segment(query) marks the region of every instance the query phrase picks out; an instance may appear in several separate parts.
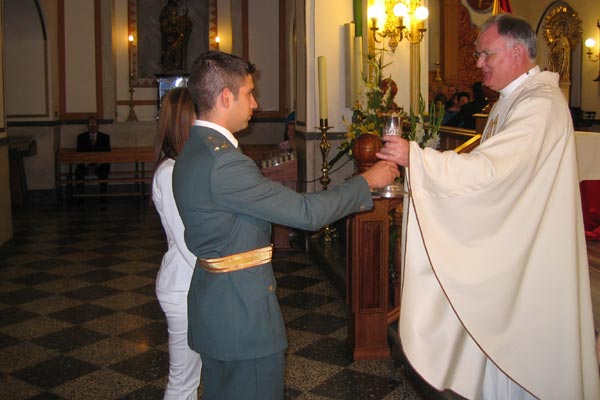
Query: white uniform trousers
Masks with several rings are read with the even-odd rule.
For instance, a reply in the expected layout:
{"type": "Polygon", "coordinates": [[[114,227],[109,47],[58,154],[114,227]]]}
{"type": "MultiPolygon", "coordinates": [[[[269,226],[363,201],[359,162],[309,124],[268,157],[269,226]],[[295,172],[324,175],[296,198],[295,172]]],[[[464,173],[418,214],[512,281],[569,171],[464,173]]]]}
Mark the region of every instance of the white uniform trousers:
{"type": "Polygon", "coordinates": [[[165,400],[197,400],[197,393],[201,375],[202,362],[199,354],[189,348],[188,343],[187,293],[166,291],[157,288],[156,291],[160,305],[166,316],[168,327],[169,361],[170,359],[168,382],[164,397],[165,400]]]}
{"type": "Polygon", "coordinates": [[[519,386],[500,370],[488,359],[486,363],[482,395],[482,400],[535,400],[536,398],[519,386]]]}

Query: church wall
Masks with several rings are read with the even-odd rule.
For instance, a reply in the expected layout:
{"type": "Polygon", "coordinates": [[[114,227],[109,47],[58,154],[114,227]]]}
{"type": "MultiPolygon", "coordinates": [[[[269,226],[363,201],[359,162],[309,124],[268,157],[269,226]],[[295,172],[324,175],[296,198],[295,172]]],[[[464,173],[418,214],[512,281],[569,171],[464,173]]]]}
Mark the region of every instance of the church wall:
{"type": "Polygon", "coordinates": [[[20,3],[16,0],[6,0],[6,21],[4,25],[5,37],[5,72],[8,77],[14,77],[6,81],[5,94],[8,100],[6,110],[9,118],[39,118],[46,119],[50,117],[48,70],[46,42],[33,0],[27,0],[20,3]]]}
{"type": "MultiPolygon", "coordinates": [[[[50,113],[47,119],[52,120],[59,118],[59,95],[60,91],[59,87],[60,83],[59,76],[59,52],[58,29],[58,9],[56,6],[56,0],[39,0],[40,8],[44,25],[46,29],[46,50],[47,48],[46,62],[48,77],[48,82],[47,86],[49,101],[49,107],[50,113]]],[[[16,2],[21,0],[12,0],[16,2]]]]}
{"type": "Polygon", "coordinates": [[[11,202],[8,162],[8,144],[3,133],[0,133],[0,250],[13,236],[11,202]]]}
{"type": "Polygon", "coordinates": [[[97,104],[98,96],[97,78],[98,68],[102,68],[102,60],[97,58],[96,45],[96,17],[94,0],[64,0],[64,13],[63,18],[65,39],[63,44],[64,48],[64,59],[61,66],[64,70],[63,94],[64,98],[64,107],[61,111],[67,119],[71,114],[84,114],[97,113],[102,110],[102,104],[97,104]]]}
{"type": "MultiPolygon", "coordinates": [[[[4,94],[4,63],[0,63],[0,250],[13,236],[11,202],[9,177],[8,158],[8,143],[6,129],[4,94]]],[[[5,45],[5,37],[4,30],[0,28],[0,59],[4,59],[5,45]]],[[[4,3],[0,1],[0,20],[3,20],[4,14],[4,3]]]]}
{"type": "MultiPolygon", "coordinates": [[[[129,111],[127,20],[127,0],[40,0],[47,38],[28,45],[28,56],[44,59],[44,74],[30,70],[39,66],[17,65],[17,69],[26,72],[32,79],[20,79],[23,91],[28,93],[29,102],[17,102],[7,97],[7,108],[22,116],[8,119],[9,123],[16,121],[25,126],[11,126],[7,128],[8,134],[34,136],[38,141],[38,155],[25,158],[29,190],[53,189],[54,150],[59,146],[71,147],[75,145],[75,135],[85,130],[84,125],[53,124],[62,120],[59,94],[64,90],[66,94],[63,112],[77,116],[81,123],[89,113],[98,112],[108,123],[100,127],[112,135],[113,146],[149,145],[153,143],[156,127],[156,88],[135,87],[136,115],[141,122],[125,122],[129,111]],[[67,36],[62,44],[60,40],[60,1],[65,5],[64,19],[67,36]],[[94,49],[98,33],[89,27],[100,22],[101,63],[94,49]],[[96,68],[102,68],[101,81],[96,81],[96,68]],[[62,67],[68,76],[62,81],[59,74],[62,67]],[[65,52],[65,64],[59,54],[62,45],[65,52]],[[96,104],[101,93],[101,104],[96,104]]],[[[307,37],[301,49],[305,62],[292,66],[297,69],[296,81],[289,77],[291,88],[285,102],[292,109],[294,99],[301,100],[298,105],[301,136],[305,138],[306,156],[305,180],[315,179],[320,173],[321,156],[319,151],[318,110],[319,105],[316,60],[319,55],[327,56],[328,72],[328,103],[331,146],[330,157],[335,154],[345,131],[341,116],[350,118],[351,110],[346,108],[345,89],[345,51],[344,24],[353,20],[352,2],[348,0],[319,1],[315,0],[287,0],[286,6],[304,8],[307,17],[302,22],[307,37]]],[[[386,54],[386,61],[393,62],[386,70],[398,84],[397,104],[409,109],[409,45],[403,40],[394,54],[386,54]]],[[[588,62],[583,45],[581,108],[594,111],[600,119],[600,83],[591,81],[598,75],[598,63],[588,62]]],[[[228,35],[241,29],[238,25],[225,22],[240,20],[239,6],[241,0],[218,0],[220,33],[225,41],[223,50],[241,51],[240,43],[228,35]]],[[[283,138],[283,122],[253,122],[240,139],[240,143],[277,143],[283,138]]],[[[574,0],[569,3],[578,13],[583,22],[583,37],[597,37],[596,19],[600,17],[600,6],[586,0],[574,0]]],[[[551,1],[531,2],[511,1],[515,13],[523,16],[535,25],[551,1]]],[[[421,92],[427,96],[428,46],[436,43],[429,31],[421,45],[421,92]]],[[[274,79],[259,78],[257,82],[261,91],[270,90],[279,83],[274,79]]],[[[352,173],[342,172],[333,177],[334,182],[341,181],[352,173]]],[[[480,23],[489,15],[472,13],[474,20],[480,23]]],[[[4,0],[6,8],[23,0],[4,0]]],[[[267,7],[264,0],[251,6],[267,7]]],[[[268,41],[263,45],[272,49],[274,41],[268,41]]],[[[363,10],[366,15],[367,0],[363,0],[363,10]]],[[[318,182],[308,190],[319,190],[318,182]]],[[[370,31],[363,28],[363,35],[368,36],[370,31]]]]}

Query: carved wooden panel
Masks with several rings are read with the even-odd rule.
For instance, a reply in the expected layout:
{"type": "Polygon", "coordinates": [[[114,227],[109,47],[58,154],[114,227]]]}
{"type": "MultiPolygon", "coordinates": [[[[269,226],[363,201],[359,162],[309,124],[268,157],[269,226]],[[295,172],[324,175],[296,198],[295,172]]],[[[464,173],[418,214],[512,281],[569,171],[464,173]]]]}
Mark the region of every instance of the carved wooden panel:
{"type": "Polygon", "coordinates": [[[358,257],[358,264],[364,267],[359,269],[360,293],[358,297],[359,302],[358,306],[361,311],[371,310],[372,311],[382,311],[385,304],[386,300],[382,298],[380,288],[384,286],[382,280],[385,274],[384,261],[382,258],[385,254],[382,248],[384,244],[383,229],[388,229],[388,227],[383,225],[388,221],[376,220],[374,221],[366,221],[361,225],[359,234],[362,239],[369,239],[366,241],[361,241],[363,244],[363,250],[358,257]]]}
{"type": "Polygon", "coordinates": [[[461,5],[459,8],[458,18],[459,32],[459,40],[457,52],[459,61],[458,66],[458,82],[456,82],[461,89],[466,89],[470,90],[474,82],[478,81],[482,81],[483,77],[482,73],[476,66],[476,62],[472,55],[475,50],[475,41],[479,33],[479,28],[472,24],[469,12],[467,8],[461,5]]]}
{"type": "Polygon", "coordinates": [[[436,93],[447,93],[448,86],[455,85],[461,90],[471,91],[473,83],[482,80],[482,73],[477,69],[475,60],[472,55],[475,50],[474,43],[480,30],[472,23],[468,9],[456,0],[442,1],[442,25],[443,61],[441,67],[442,82],[436,81],[436,71],[430,71],[429,77],[430,101],[436,93]]]}

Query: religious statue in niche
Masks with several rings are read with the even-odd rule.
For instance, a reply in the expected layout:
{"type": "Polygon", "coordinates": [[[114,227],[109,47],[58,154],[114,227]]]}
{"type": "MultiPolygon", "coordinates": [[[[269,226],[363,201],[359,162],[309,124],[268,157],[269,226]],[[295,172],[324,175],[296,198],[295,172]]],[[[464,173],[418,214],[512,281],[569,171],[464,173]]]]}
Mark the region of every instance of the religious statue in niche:
{"type": "Polygon", "coordinates": [[[186,63],[188,42],[192,28],[192,22],[188,15],[188,8],[179,4],[179,0],[169,0],[162,10],[159,18],[162,44],[161,51],[161,58],[162,72],[165,74],[181,74],[186,72],[186,63]]]}
{"type": "Polygon", "coordinates": [[[558,73],[561,81],[570,81],[570,63],[571,47],[567,38],[562,34],[558,34],[554,41],[549,45],[548,66],[549,70],[553,71],[558,73]]]}
{"type": "Polygon", "coordinates": [[[571,53],[573,46],[577,44],[581,37],[582,32],[581,25],[581,20],[577,18],[577,13],[569,6],[560,5],[549,11],[544,20],[543,30],[545,39],[548,45],[548,70],[559,73],[559,78],[561,82],[570,82],[571,58],[571,53]]]}

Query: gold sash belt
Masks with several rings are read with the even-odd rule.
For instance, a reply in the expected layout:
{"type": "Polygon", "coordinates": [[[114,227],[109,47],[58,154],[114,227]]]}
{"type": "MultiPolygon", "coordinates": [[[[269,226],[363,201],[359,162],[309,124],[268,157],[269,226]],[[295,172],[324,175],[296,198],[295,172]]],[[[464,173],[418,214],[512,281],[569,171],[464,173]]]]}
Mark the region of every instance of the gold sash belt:
{"type": "Polygon", "coordinates": [[[206,259],[198,258],[199,264],[206,270],[215,273],[225,273],[250,268],[268,263],[272,258],[272,245],[270,245],[265,247],[218,258],[206,259]]]}

